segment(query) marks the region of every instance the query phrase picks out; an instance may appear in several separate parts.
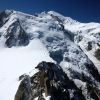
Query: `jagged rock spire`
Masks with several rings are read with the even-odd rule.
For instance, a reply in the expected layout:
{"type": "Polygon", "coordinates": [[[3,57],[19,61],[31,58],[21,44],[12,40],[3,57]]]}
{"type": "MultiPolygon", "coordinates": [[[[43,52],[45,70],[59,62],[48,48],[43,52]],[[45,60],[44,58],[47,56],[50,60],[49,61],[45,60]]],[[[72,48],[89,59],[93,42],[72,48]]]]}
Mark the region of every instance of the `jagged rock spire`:
{"type": "Polygon", "coordinates": [[[74,100],[72,99],[77,100],[77,99],[81,100],[85,100],[85,98],[82,93],[82,90],[78,89],[76,85],[75,85],[73,81],[71,81],[63,71],[60,66],[50,62],[41,62],[41,64],[40,62],[36,68],[40,69],[39,70],[39,72],[38,72],[31,77],[27,76],[25,76],[23,80],[21,82],[15,97],[15,100],[35,100],[35,98],[38,98],[38,100],[45,100],[46,97],[50,96],[50,100],[74,100]],[[73,94],[73,96],[70,95],[73,94]]]}

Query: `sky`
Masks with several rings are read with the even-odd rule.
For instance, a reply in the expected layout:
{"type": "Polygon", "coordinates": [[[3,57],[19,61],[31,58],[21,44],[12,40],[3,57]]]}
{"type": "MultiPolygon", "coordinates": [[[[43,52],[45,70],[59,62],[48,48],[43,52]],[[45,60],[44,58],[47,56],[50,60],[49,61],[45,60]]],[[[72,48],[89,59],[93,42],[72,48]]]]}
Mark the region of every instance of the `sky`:
{"type": "Polygon", "coordinates": [[[0,11],[2,11],[6,9],[8,9],[20,11],[22,12],[31,14],[38,13],[45,11],[55,11],[64,15],[65,16],[70,17],[78,21],[83,22],[99,22],[100,24],[100,0],[0,0],[0,11]]]}

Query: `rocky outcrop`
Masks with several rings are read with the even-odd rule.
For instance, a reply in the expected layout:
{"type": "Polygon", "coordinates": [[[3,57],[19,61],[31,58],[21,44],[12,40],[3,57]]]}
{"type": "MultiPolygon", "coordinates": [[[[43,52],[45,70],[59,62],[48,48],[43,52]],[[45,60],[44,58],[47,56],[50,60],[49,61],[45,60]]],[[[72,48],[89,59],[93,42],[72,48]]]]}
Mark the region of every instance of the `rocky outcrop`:
{"type": "Polygon", "coordinates": [[[95,56],[100,62],[100,49],[97,49],[95,52],[95,56]]]}
{"type": "Polygon", "coordinates": [[[27,76],[25,76],[22,82],[21,82],[17,92],[15,96],[15,99],[13,100],[31,100],[32,97],[31,92],[32,94],[31,87],[31,83],[30,78],[27,74],[27,76]]]}
{"type": "Polygon", "coordinates": [[[9,19],[9,17],[13,11],[7,10],[3,11],[0,13],[0,27],[2,27],[9,19]]]}
{"type": "MultiPolygon", "coordinates": [[[[83,87],[79,88],[72,79],[71,79],[67,76],[59,65],[50,62],[46,62],[42,61],[44,62],[39,63],[36,68],[39,70],[37,73],[30,77],[29,75],[23,75],[19,78],[23,80],[21,82],[19,86],[19,87],[15,96],[15,100],[46,100],[46,97],[50,96],[50,100],[85,100],[92,99],[99,100],[100,98],[100,90],[98,89],[87,81],[86,80],[86,84],[84,88],[83,87]],[[84,91],[88,93],[85,96],[84,91]],[[39,99],[36,99],[37,98],[39,99]]],[[[84,81],[82,80],[80,79],[80,81],[84,81]]],[[[86,78],[85,75],[84,78],[86,78]]],[[[82,83],[81,85],[83,85],[82,83]]]]}
{"type": "Polygon", "coordinates": [[[7,31],[7,33],[5,37],[6,37],[6,42],[4,43],[8,46],[7,47],[11,48],[9,47],[16,46],[25,46],[29,44],[29,35],[27,35],[27,34],[24,30],[20,24],[20,21],[18,19],[10,26],[9,27],[7,31]]]}

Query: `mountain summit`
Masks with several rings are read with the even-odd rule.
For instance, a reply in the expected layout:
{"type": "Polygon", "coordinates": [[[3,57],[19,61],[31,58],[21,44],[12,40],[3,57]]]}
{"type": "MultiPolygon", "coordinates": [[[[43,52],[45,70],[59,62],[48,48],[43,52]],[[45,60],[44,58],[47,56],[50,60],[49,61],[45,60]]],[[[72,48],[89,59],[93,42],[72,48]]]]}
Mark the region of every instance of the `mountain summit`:
{"type": "MultiPolygon", "coordinates": [[[[2,94],[0,91],[1,99],[5,100],[9,100],[14,99],[14,97],[17,91],[18,86],[19,84],[19,87],[23,84],[26,86],[30,84],[35,85],[30,81],[34,75],[39,72],[41,73],[41,70],[36,71],[35,67],[40,63],[43,61],[45,62],[44,67],[49,66],[49,63],[51,63],[50,66],[55,68],[49,73],[55,73],[55,75],[51,80],[51,82],[54,81],[53,86],[58,85],[52,88],[55,89],[55,92],[59,93],[57,89],[58,88],[60,88],[60,92],[63,96],[64,94],[62,93],[65,89],[69,97],[64,97],[68,99],[59,99],[62,100],[91,100],[89,99],[98,100],[100,99],[100,24],[92,22],[88,23],[82,23],[72,19],[73,18],[67,17],[66,17],[56,12],[52,11],[39,13],[35,13],[34,15],[31,15],[16,11],[11,10],[7,10],[0,13],[0,49],[2,58],[0,58],[2,67],[1,68],[1,73],[0,77],[1,79],[0,81],[5,81],[2,83],[0,83],[5,88],[1,88],[2,94]],[[18,81],[14,83],[13,88],[15,88],[14,91],[13,91],[12,87],[7,87],[7,92],[5,92],[6,87],[7,83],[8,85],[13,84],[13,80],[18,76],[18,77],[25,73],[26,73],[24,77],[19,80],[21,80],[20,84],[18,81]],[[61,77],[60,74],[62,74],[64,79],[62,80],[59,79],[61,77]],[[12,89],[13,93],[11,92],[11,97],[8,91],[11,91],[11,89],[12,89]],[[28,84],[25,85],[26,81],[28,77],[28,84]],[[5,95],[4,94],[9,95],[6,99],[5,95]],[[33,69],[35,70],[30,73],[31,72],[29,71],[33,69]],[[57,77],[57,81],[53,78],[57,77]],[[60,71],[55,71],[59,69],[60,67],[60,71]],[[70,83],[72,87],[69,86],[70,83]],[[57,74],[60,77],[58,78],[57,74]],[[7,62],[7,64],[4,63],[7,62]],[[59,82],[60,80],[61,84],[59,82]],[[78,91],[80,90],[81,92],[78,91]]],[[[53,94],[54,92],[50,92],[49,97],[51,97],[51,100],[57,100],[58,97],[53,94]]],[[[31,100],[30,97],[27,99],[25,99],[27,97],[26,94],[24,98],[23,96],[24,99],[17,99],[15,100],[31,100]]],[[[33,93],[34,92],[30,92],[29,96],[33,93]]],[[[27,89],[29,89],[33,86],[29,86],[29,88],[27,89]]],[[[47,77],[51,77],[48,74],[47,77]]],[[[23,94],[26,93],[25,90],[23,94]]],[[[51,89],[51,86],[49,82],[50,87],[51,89]]],[[[39,94],[38,96],[35,96],[38,98],[39,94]]]]}

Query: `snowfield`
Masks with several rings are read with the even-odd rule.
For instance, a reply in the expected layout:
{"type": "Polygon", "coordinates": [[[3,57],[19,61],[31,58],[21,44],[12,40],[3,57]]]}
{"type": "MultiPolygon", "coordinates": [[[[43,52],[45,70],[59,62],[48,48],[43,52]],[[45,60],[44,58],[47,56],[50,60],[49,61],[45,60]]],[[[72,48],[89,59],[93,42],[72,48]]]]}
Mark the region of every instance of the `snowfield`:
{"type": "Polygon", "coordinates": [[[27,74],[31,74],[32,73],[33,74],[37,72],[37,71],[33,69],[36,67],[39,62],[44,61],[49,61],[53,62],[53,61],[49,56],[48,52],[41,42],[37,39],[34,39],[29,45],[25,47],[21,47],[17,48],[18,47],[10,48],[0,48],[0,100],[13,100],[19,84],[20,82],[18,80],[19,76],[25,73],[27,74]],[[31,73],[29,73],[30,71],[31,73]]]}

